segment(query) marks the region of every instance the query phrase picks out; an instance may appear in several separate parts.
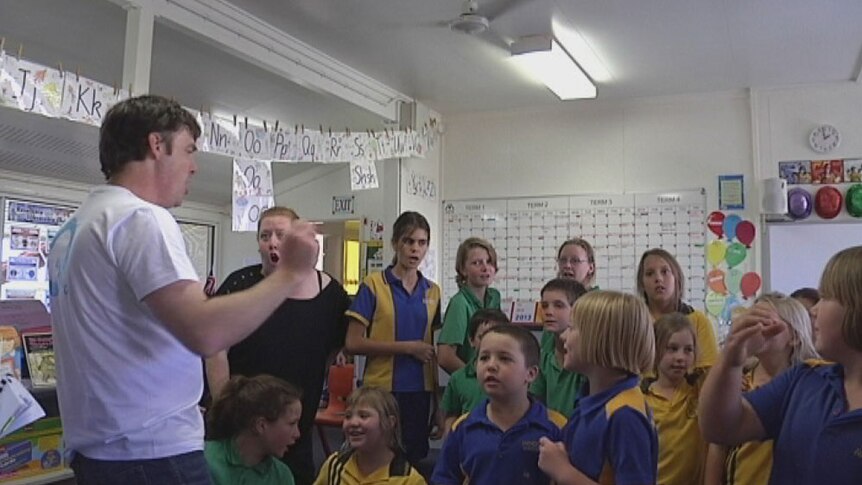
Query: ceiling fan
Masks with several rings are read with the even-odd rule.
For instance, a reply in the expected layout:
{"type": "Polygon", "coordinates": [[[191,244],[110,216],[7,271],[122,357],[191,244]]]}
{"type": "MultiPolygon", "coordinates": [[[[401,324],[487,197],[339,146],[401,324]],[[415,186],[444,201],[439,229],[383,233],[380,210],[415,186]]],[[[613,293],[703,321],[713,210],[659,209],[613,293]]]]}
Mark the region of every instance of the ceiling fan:
{"type": "Polygon", "coordinates": [[[491,28],[491,22],[503,15],[518,4],[528,0],[488,0],[481,3],[477,0],[464,0],[461,13],[458,17],[440,24],[450,27],[452,31],[459,32],[480,38],[496,46],[508,51],[510,42],[491,28]]]}

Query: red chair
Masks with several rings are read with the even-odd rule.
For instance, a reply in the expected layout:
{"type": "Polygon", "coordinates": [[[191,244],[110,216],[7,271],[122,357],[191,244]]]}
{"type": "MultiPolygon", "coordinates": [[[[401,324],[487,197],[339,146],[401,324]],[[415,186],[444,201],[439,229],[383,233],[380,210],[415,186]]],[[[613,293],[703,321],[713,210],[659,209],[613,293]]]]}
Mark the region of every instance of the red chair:
{"type": "Polygon", "coordinates": [[[315,419],[315,425],[324,451],[327,457],[332,453],[327,439],[325,435],[323,427],[342,427],[346,409],[346,400],[353,390],[354,364],[347,364],[343,366],[332,365],[329,370],[328,381],[328,404],[326,408],[317,411],[315,419]]]}

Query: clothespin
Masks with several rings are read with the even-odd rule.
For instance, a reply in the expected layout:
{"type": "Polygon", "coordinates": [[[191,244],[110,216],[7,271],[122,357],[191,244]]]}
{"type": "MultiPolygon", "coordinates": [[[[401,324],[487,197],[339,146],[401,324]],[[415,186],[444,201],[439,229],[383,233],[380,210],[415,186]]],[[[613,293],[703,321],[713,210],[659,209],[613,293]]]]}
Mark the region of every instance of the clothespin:
{"type": "Polygon", "coordinates": [[[331,125],[329,128],[328,126],[328,131],[329,137],[332,137],[332,130],[331,125]]]}
{"type": "Polygon", "coordinates": [[[129,87],[128,92],[130,97],[134,96],[133,95],[133,83],[129,83],[129,87]]]}
{"type": "Polygon", "coordinates": [[[233,116],[233,122],[234,126],[237,126],[237,116],[235,113],[233,116]]]}
{"type": "Polygon", "coordinates": [[[5,46],[5,41],[6,41],[5,37],[0,37],[0,51],[4,51],[3,50],[5,46]]]}
{"type": "Polygon", "coordinates": [[[248,127],[248,118],[246,117],[244,117],[244,128],[247,129],[248,127]]]}
{"type": "MultiPolygon", "coordinates": [[[[63,76],[64,78],[64,72],[63,65],[61,61],[58,61],[58,66],[61,79],[63,76]]],[[[2,46],[0,46],[0,50],[2,50],[2,46]]]]}
{"type": "Polygon", "coordinates": [[[79,66],[76,66],[75,74],[76,78],[76,81],[79,81],[79,73],[80,69],[79,66]]]}
{"type": "Polygon", "coordinates": [[[267,123],[267,121],[265,120],[263,120],[263,127],[265,132],[268,132],[267,123]]]}
{"type": "Polygon", "coordinates": [[[274,128],[274,132],[275,131],[277,132],[279,129],[279,120],[276,120],[274,128]]]}
{"type": "Polygon", "coordinates": [[[117,86],[116,82],[115,81],[112,85],[113,91],[114,96],[117,96],[118,92],[119,92],[117,86]]]}
{"type": "Polygon", "coordinates": [[[295,124],[295,127],[294,134],[297,135],[299,131],[299,125],[297,124],[295,124]]]}
{"type": "Polygon", "coordinates": [[[323,124],[319,125],[319,133],[321,133],[321,135],[324,131],[322,125],[323,124]]]}
{"type": "Polygon", "coordinates": [[[302,124],[301,127],[301,132],[304,134],[305,133],[304,124],[302,124]]]}
{"type": "Polygon", "coordinates": [[[19,44],[19,46],[17,54],[17,60],[20,61],[23,51],[23,44],[19,44]]]}

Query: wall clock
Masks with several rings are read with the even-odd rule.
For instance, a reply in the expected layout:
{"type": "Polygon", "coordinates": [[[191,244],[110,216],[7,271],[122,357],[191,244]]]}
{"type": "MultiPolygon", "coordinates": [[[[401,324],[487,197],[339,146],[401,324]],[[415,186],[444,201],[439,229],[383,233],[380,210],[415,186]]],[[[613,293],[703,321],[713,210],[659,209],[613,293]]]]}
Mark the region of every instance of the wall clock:
{"type": "Polygon", "coordinates": [[[809,136],[809,144],[812,149],[813,150],[819,153],[826,153],[838,147],[841,140],[841,135],[837,128],[832,125],[824,124],[813,129],[809,136]]]}

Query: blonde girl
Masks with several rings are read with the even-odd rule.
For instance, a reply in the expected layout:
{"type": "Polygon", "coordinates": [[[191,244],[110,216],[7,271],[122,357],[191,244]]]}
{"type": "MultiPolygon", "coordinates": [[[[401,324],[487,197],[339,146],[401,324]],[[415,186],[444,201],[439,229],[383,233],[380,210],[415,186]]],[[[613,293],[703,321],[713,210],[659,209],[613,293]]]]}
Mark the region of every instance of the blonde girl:
{"type": "Polygon", "coordinates": [[[862,462],[857,451],[862,440],[862,299],[862,245],[840,251],[827,263],[820,282],[821,300],[814,306],[815,350],[831,363],[808,361],[790,368],[763,386],[743,395],[742,386],[745,364],[750,357],[760,353],[772,337],[786,331],[788,325],[768,302],[757,303],[751,310],[736,317],[719,361],[706,380],[700,403],[701,427],[706,441],[732,446],[755,440],[773,439],[773,458],[769,484],[829,485],[858,484],[862,471],[862,462]]]}
{"type": "Polygon", "coordinates": [[[400,438],[401,434],[400,421],[397,402],[391,394],[379,388],[371,387],[363,387],[356,390],[348,397],[347,408],[342,426],[344,431],[346,448],[329,456],[322,466],[314,485],[344,485],[366,483],[404,485],[422,485],[427,482],[409,463],[404,453],[400,438]]]}
{"type": "Polygon", "coordinates": [[[489,242],[476,236],[463,241],[459,246],[456,256],[456,282],[460,290],[450,299],[444,315],[443,326],[438,338],[437,348],[439,365],[450,374],[470,363],[475,357],[475,350],[471,344],[467,330],[472,314],[481,309],[501,309],[501,296],[499,291],[490,287],[497,272],[497,253],[489,242]]]}
{"type": "Polygon", "coordinates": [[[648,307],[653,320],[658,320],[663,315],[675,312],[683,313],[691,320],[700,350],[694,367],[704,368],[709,367],[715,363],[718,353],[717,341],[714,327],[707,316],[702,312],[694,309],[682,301],[685,290],[685,277],[680,266],[675,257],[663,249],[655,248],[645,252],[640,260],[637,272],[637,293],[642,296],[648,307]]]}
{"type": "Polygon", "coordinates": [[[650,413],[639,385],[640,375],[653,365],[655,345],[649,311],[642,300],[632,295],[611,291],[593,291],[579,298],[574,307],[571,328],[564,332],[565,350],[564,366],[567,370],[585,375],[588,380],[588,387],[563,431],[564,441],[555,443],[543,437],[540,441],[539,467],[559,485],[573,484],[616,483],[655,483],[658,447],[657,438],[650,413]]]}
{"type": "Polygon", "coordinates": [[[655,323],[656,356],[654,370],[656,378],[645,380],[643,384],[647,401],[653,412],[659,439],[658,485],[690,485],[701,483],[707,447],[701,436],[698,425],[697,406],[698,397],[705,373],[705,369],[693,369],[697,353],[697,344],[695,332],[690,320],[684,315],[675,312],[661,317],[655,323]]]}
{"type": "MultiPolygon", "coordinates": [[[[761,387],[789,368],[810,359],[817,359],[818,355],[812,342],[810,317],[807,309],[798,299],[777,293],[769,293],[761,296],[754,302],[768,304],[786,325],[781,331],[768,339],[761,350],[756,354],[757,362],[754,366],[746,371],[743,377],[743,391],[749,391],[761,387]]],[[[772,462],[772,441],[753,441],[731,448],[729,452],[726,448],[715,445],[710,446],[705,482],[708,485],[739,485],[751,483],[768,483],[772,462]]]]}
{"type": "Polygon", "coordinates": [[[280,459],[300,436],[298,425],[302,409],[300,392],[291,384],[270,375],[260,375],[255,377],[234,376],[226,383],[208,413],[209,439],[205,444],[205,456],[215,485],[230,485],[238,483],[246,483],[252,485],[294,485],[293,473],[280,459]]]}

